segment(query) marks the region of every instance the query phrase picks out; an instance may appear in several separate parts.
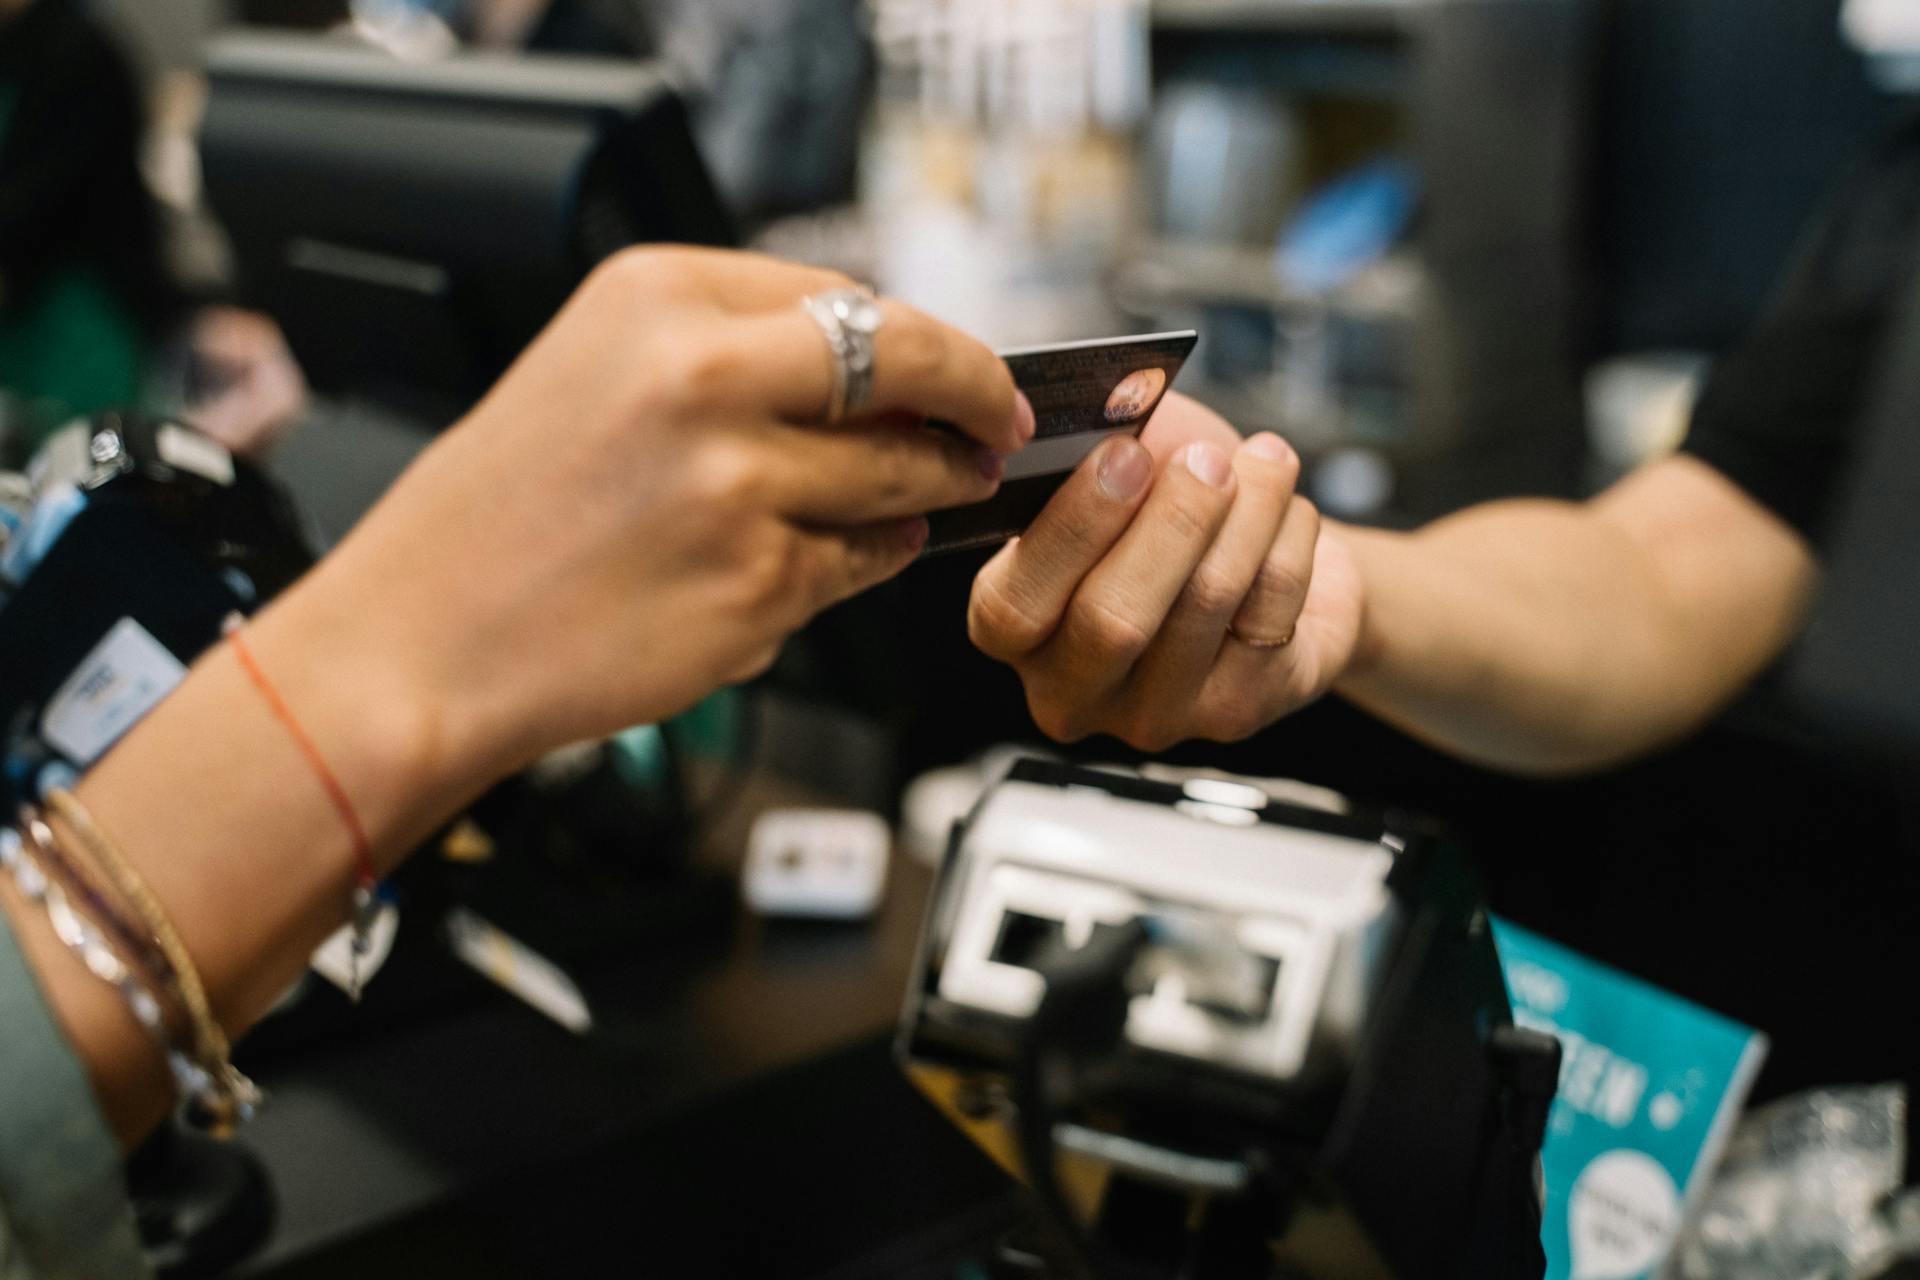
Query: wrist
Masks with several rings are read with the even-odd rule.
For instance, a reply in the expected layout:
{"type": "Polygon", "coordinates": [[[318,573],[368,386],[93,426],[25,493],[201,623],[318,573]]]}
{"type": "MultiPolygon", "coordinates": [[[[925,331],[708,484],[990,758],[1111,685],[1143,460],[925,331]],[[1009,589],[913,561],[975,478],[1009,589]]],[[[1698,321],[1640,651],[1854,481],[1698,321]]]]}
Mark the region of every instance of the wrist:
{"type": "Polygon", "coordinates": [[[346,919],[362,862],[354,824],[365,832],[376,875],[384,875],[475,791],[474,776],[451,742],[447,720],[406,664],[409,645],[379,627],[377,615],[321,566],[248,625],[244,644],[263,680],[257,683],[231,642],[219,642],[200,658],[184,681],[93,767],[74,789],[100,826],[119,843],[194,954],[219,1021],[234,1035],[272,1004],[318,943],[346,919]],[[352,810],[348,822],[326,783],[330,773],[352,810]]]}
{"type": "Polygon", "coordinates": [[[1375,587],[1379,574],[1379,561],[1403,535],[1374,529],[1357,527],[1326,520],[1323,524],[1323,536],[1338,539],[1346,548],[1358,580],[1356,625],[1354,642],[1331,686],[1337,692],[1347,692],[1351,685],[1363,681],[1384,665],[1387,645],[1382,631],[1375,587]]]}
{"type": "MultiPolygon", "coordinates": [[[[433,666],[427,638],[409,633],[409,619],[397,611],[382,611],[378,602],[324,564],[249,624],[246,643],[262,670],[339,781],[370,839],[378,868],[383,875],[441,819],[487,782],[475,735],[459,731],[462,718],[456,697],[433,666]]],[[[214,659],[231,668],[229,679],[247,680],[233,653],[220,653],[214,659]]],[[[246,693],[271,715],[262,692],[250,687],[246,693]]],[[[289,729],[277,725],[290,750],[297,750],[289,729]]]]}

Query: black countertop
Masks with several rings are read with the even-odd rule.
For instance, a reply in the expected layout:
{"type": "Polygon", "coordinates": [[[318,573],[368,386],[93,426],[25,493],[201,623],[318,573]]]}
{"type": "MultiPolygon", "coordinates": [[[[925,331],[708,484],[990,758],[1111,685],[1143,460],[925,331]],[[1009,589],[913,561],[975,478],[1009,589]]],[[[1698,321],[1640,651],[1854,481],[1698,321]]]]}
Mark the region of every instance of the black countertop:
{"type": "Polygon", "coordinates": [[[434,999],[382,1010],[376,983],[364,1012],[339,1015],[333,1027],[296,1036],[263,1026],[253,1070],[272,1097],[245,1137],[270,1174],[278,1205],[271,1237],[240,1274],[263,1277],[565,1274],[588,1257],[629,1256],[634,1264],[615,1273],[784,1276],[902,1274],[906,1255],[934,1256],[1013,1211],[1013,1187],[924,1104],[891,1063],[886,1042],[902,1001],[930,873],[907,857],[895,858],[885,903],[873,921],[849,925],[764,921],[741,909],[724,875],[736,867],[752,814],[796,797],[763,781],[712,835],[680,912],[712,914],[698,941],[636,938],[633,954],[568,967],[594,1009],[594,1030],[577,1037],[445,959],[429,921],[409,922],[411,954],[397,951],[393,966],[438,967],[434,999]]]}

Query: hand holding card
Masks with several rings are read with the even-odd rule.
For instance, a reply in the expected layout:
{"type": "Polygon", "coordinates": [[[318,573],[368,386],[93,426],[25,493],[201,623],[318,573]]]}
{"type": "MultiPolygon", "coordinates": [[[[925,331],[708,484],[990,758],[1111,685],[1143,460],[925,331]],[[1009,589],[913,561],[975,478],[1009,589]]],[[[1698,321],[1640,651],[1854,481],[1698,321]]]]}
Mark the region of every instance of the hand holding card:
{"type": "Polygon", "coordinates": [[[998,545],[1022,532],[1081,461],[1104,439],[1118,433],[1137,434],[1151,416],[1198,339],[1196,331],[1183,331],[1028,347],[1000,353],[1033,407],[1037,426],[1033,440],[1006,460],[1004,483],[993,497],[978,504],[931,513],[928,554],[998,545]]]}

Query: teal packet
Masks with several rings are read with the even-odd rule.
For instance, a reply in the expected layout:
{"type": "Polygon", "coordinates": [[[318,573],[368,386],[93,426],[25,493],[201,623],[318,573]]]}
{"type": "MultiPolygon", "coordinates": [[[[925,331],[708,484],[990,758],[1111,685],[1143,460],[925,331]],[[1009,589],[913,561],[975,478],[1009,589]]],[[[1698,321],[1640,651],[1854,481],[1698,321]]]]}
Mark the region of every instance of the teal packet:
{"type": "Polygon", "coordinates": [[[1647,1280],[1658,1272],[1694,1199],[1711,1175],[1767,1051],[1765,1035],[1506,922],[1495,920],[1494,935],[1518,1025],[1557,1035],[1563,1046],[1562,1068],[1542,1155],[1546,1194],[1542,1227],[1548,1280],[1647,1280]]]}

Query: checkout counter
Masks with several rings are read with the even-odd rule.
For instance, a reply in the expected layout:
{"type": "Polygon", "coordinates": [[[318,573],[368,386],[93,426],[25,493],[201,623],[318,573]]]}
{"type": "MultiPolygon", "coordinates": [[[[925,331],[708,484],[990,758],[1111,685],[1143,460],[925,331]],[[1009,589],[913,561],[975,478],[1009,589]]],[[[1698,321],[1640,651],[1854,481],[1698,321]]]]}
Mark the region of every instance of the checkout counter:
{"type": "MultiPolygon", "coordinates": [[[[422,926],[367,995],[367,1015],[379,1019],[385,986],[424,966],[459,995],[412,1024],[275,1057],[270,1024],[247,1050],[272,1101],[243,1138],[269,1171],[278,1208],[266,1243],[238,1274],[262,1277],[458,1275],[609,1274],[886,1277],[981,1250],[1024,1209],[1015,1183],[957,1134],[899,1073],[889,1047],[914,955],[930,873],[902,856],[876,917],[854,925],[771,921],[750,914],[731,892],[703,896],[699,928],[592,969],[572,969],[596,1019],[592,1032],[577,1037],[460,967],[422,926]]],[[[762,772],[703,842],[697,871],[737,872],[751,816],[767,806],[826,799],[762,772]]]]}
{"type": "MultiPolygon", "coordinates": [[[[251,1277],[586,1274],[974,1277],[1053,1274],[1039,1258],[1058,1249],[1064,1194],[1048,1174],[1033,1192],[1002,1167],[1008,1148],[954,1123],[954,1097],[983,1089],[1001,1104],[958,1117],[1004,1121],[1027,1164],[1065,1136],[1151,1190],[1109,1181],[1103,1229],[1127,1241],[1125,1214],[1166,1219],[1166,1191],[1292,1196],[1332,1188],[1376,1238],[1324,1274],[1387,1274],[1463,1277],[1539,1276],[1538,1193],[1530,1178],[1558,1068],[1557,1051],[1513,1035],[1477,899],[1398,881],[1396,930],[1370,954],[1397,959],[1350,975],[1343,1057],[1313,1064],[1311,1121],[1247,1088],[1248,1066],[1168,1075],[1168,1045],[1128,1045],[1130,1016],[1072,1051],[1117,1062],[1097,1098],[1036,1137],[1029,1122],[1046,999],[1029,1010],[963,1006],[942,913],[963,913],[968,858],[989,856],[958,838],[941,875],[896,856],[885,900],[870,921],[836,925],[769,921],[741,905],[736,885],[752,819],[769,807],[874,800],[821,793],[762,768],[696,835],[686,861],[636,893],[620,947],[559,956],[593,1016],[583,1035],[560,1027],[456,961],[436,924],[478,881],[472,869],[427,863],[389,965],[358,1010],[320,989],[261,1026],[237,1056],[273,1099],[243,1136],[271,1188],[271,1220],[231,1274],[251,1277]],[[1168,1102],[1178,1096],[1209,1118],[1206,1153],[1181,1150],[1168,1102]],[[960,1078],[935,1104],[900,1070],[902,1057],[960,1078]],[[1229,1117],[1267,1145],[1223,1153],[1229,1117]],[[1289,1143],[1333,1158],[1287,1166],[1289,1143]]],[[[556,298],[611,247],[643,238],[725,239],[725,220],[698,170],[668,85],[650,71],[566,80],[468,67],[371,69],[351,56],[254,40],[216,52],[209,129],[209,188],[237,224],[236,245],[321,383],[361,378],[420,407],[457,403],[493,376],[556,298]],[[505,171],[470,126],[478,117],[541,139],[555,166],[505,171]],[[405,217],[371,196],[396,171],[430,166],[443,170],[405,217]],[[450,210],[489,201],[470,242],[442,242],[450,210]],[[371,318],[342,345],[343,314],[371,318]],[[677,176],[652,186],[631,179],[640,170],[677,176]],[[504,278],[492,265],[531,246],[504,278]]],[[[1143,804],[1186,802],[1089,778],[1015,781],[1143,804]]],[[[566,921],[529,897],[503,928],[566,932],[566,921]]],[[[1221,1230],[1261,1244],[1279,1220],[1235,1212],[1221,1230]]],[[[1298,814],[1260,819],[1357,839],[1298,814]]],[[[1262,1246],[1210,1275],[1247,1275],[1262,1246]]],[[[1163,1274],[1149,1263],[1099,1275],[1163,1274]]]]}

